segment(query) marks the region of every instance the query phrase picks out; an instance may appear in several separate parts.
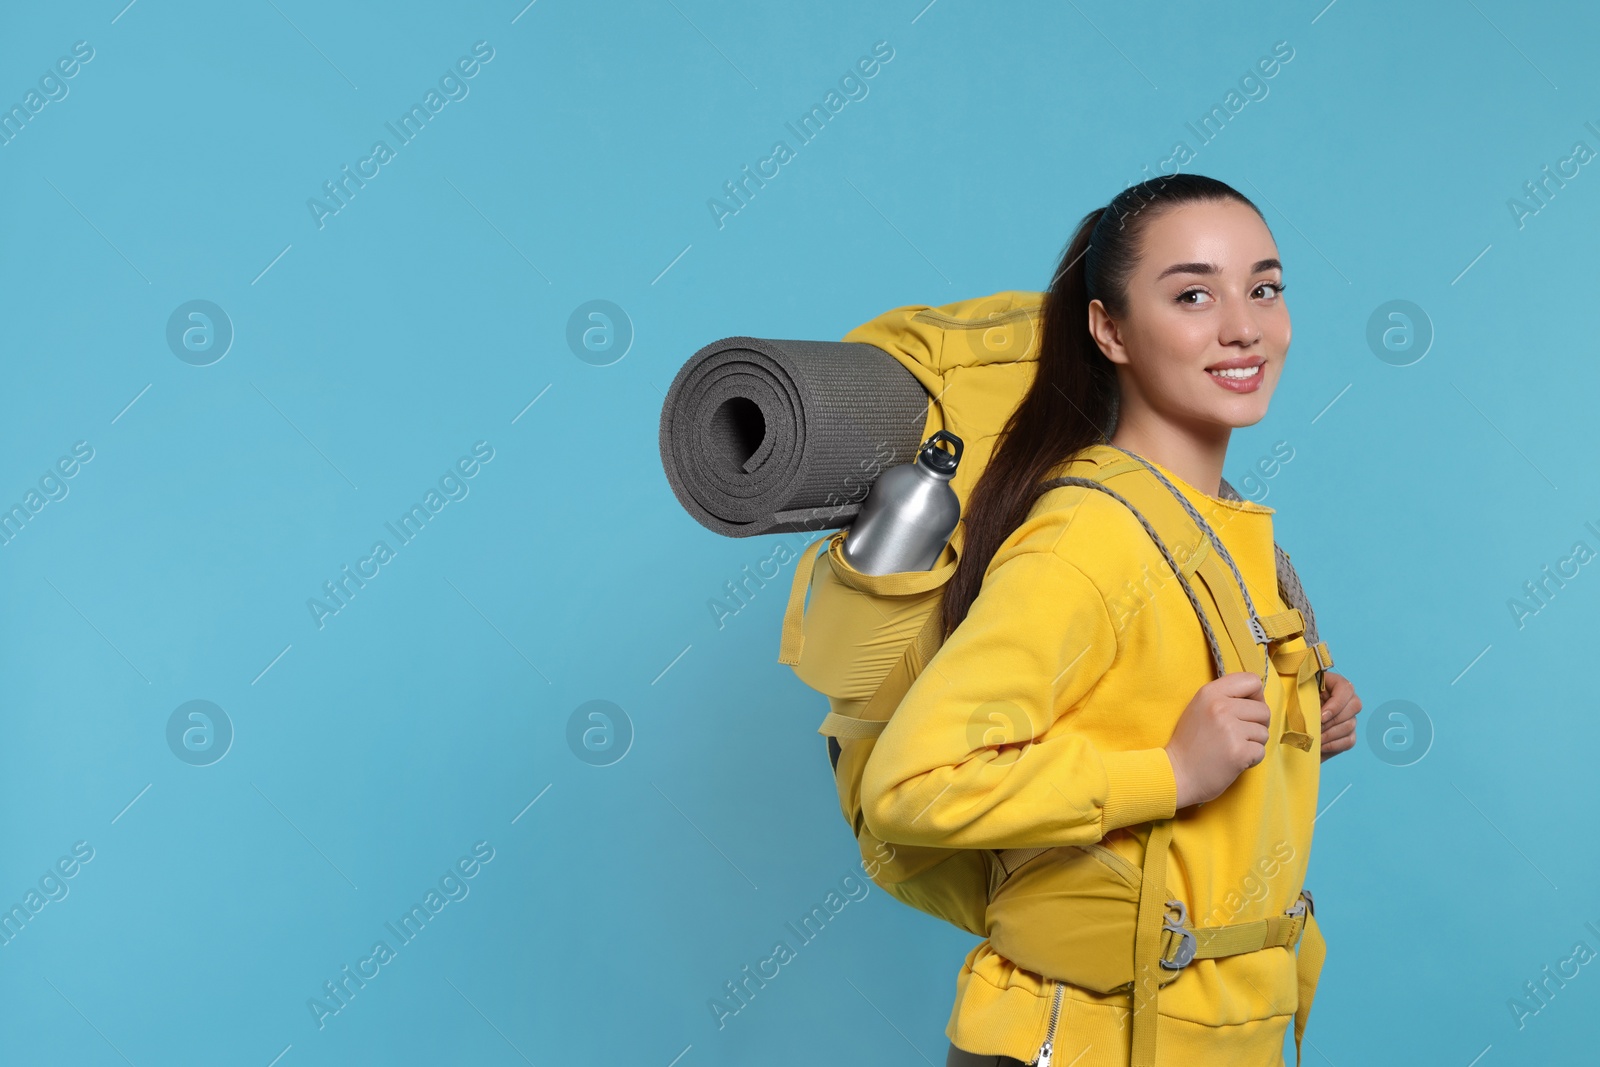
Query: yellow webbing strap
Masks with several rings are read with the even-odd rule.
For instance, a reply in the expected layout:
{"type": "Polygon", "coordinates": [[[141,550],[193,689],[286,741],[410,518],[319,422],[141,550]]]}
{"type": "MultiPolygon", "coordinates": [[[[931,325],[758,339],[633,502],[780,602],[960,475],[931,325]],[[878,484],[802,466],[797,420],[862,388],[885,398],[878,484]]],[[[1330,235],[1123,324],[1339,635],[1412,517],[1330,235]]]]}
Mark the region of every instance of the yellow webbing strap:
{"type": "Polygon", "coordinates": [[[1304,933],[1298,950],[1297,965],[1298,1002],[1294,1018],[1294,1030],[1296,1049],[1296,1067],[1301,1067],[1302,1043],[1320,972],[1326,956],[1326,945],[1308,905],[1304,933]]]}
{"type": "MultiPolygon", "coordinates": [[[[1196,941],[1193,959],[1224,957],[1274,947],[1292,947],[1301,935],[1306,916],[1286,914],[1247,922],[1214,927],[1191,927],[1196,941]]],[[[1174,934],[1170,939],[1170,951],[1182,942],[1174,934]]]]}
{"type": "Polygon", "coordinates": [[[1237,587],[1217,553],[1211,553],[1200,561],[1197,572],[1204,582],[1231,638],[1236,652],[1244,661],[1244,668],[1264,677],[1268,668],[1266,651],[1256,641],[1242,607],[1242,601],[1237,602],[1230,592],[1237,587]]]}
{"type": "MultiPolygon", "coordinates": [[[[1164,955],[1163,939],[1166,916],[1165,889],[1166,858],[1173,831],[1172,819],[1153,821],[1144,859],[1134,950],[1135,977],[1132,992],[1130,1067],[1154,1067],[1156,1060],[1157,1015],[1160,980],[1157,970],[1164,955]]],[[[1298,941],[1297,966],[1297,1007],[1294,1018],[1297,1061],[1299,1067],[1304,1033],[1326,949],[1307,894],[1304,914],[1281,916],[1223,927],[1191,928],[1197,941],[1194,958],[1213,958],[1277,946],[1294,947],[1298,941]]]]}
{"type": "Polygon", "coordinates": [[[1260,620],[1269,640],[1274,642],[1304,634],[1304,619],[1300,610],[1292,608],[1284,612],[1260,616],[1260,620]]]}
{"type": "MultiPolygon", "coordinates": [[[[1288,914],[1229,926],[1192,928],[1197,944],[1193,958],[1215,958],[1275,947],[1298,948],[1296,968],[1297,978],[1297,1008],[1293,1019],[1297,1055],[1296,1066],[1300,1066],[1304,1035],[1321,968],[1326,957],[1326,945],[1312,913],[1308,895],[1303,894],[1307,902],[1304,912],[1294,915],[1288,914]]],[[[1168,951],[1175,951],[1181,940],[1176,935],[1170,935],[1168,951]]]]}
{"type": "Polygon", "coordinates": [[[803,622],[804,607],[817,557],[816,548],[836,535],[832,531],[805,548],[799,556],[783,620],[778,663],[793,665],[799,662],[804,641],[803,622]]]}
{"type": "Polygon", "coordinates": [[[1326,672],[1333,664],[1333,660],[1325,642],[1319,642],[1310,649],[1318,665],[1316,672],[1319,690],[1325,698],[1327,694],[1324,676],[1326,672]]]}
{"type": "Polygon", "coordinates": [[[1158,969],[1162,948],[1162,930],[1166,913],[1165,894],[1167,853],[1173,830],[1172,819],[1162,819],[1152,822],[1143,865],[1134,949],[1134,982],[1132,992],[1131,1051],[1130,1067],[1154,1067],[1156,1048],[1157,997],[1160,981],[1158,969]]]}
{"type": "Polygon", "coordinates": [[[1311,680],[1315,674],[1317,661],[1313,656],[1311,649],[1302,647],[1294,650],[1277,649],[1272,652],[1272,659],[1285,684],[1285,728],[1280,737],[1281,743],[1309,753],[1315,741],[1307,731],[1307,710],[1316,713],[1320,731],[1320,707],[1309,709],[1302,707],[1300,691],[1302,684],[1311,680]]]}
{"type": "Polygon", "coordinates": [[[816,733],[837,738],[842,741],[866,738],[876,738],[887,724],[887,720],[871,721],[830,711],[816,733]]]}

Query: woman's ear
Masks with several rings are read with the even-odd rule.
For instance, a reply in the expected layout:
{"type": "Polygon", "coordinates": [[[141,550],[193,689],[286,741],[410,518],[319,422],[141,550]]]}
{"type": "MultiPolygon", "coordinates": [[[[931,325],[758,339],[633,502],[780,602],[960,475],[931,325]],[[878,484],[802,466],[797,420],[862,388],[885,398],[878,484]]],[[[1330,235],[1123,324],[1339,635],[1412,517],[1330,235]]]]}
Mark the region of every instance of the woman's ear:
{"type": "Polygon", "coordinates": [[[1121,339],[1119,326],[1109,313],[1100,299],[1096,298],[1090,302],[1088,310],[1088,331],[1104,355],[1115,364],[1128,364],[1129,360],[1125,347],[1121,339]]]}

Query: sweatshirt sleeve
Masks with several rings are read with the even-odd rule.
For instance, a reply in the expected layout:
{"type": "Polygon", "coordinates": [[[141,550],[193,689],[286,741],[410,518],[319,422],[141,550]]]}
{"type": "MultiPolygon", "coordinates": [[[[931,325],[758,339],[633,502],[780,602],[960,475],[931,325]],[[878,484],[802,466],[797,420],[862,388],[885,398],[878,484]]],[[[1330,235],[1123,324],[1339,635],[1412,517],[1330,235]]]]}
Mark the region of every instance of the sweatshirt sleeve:
{"type": "Polygon", "coordinates": [[[1006,556],[986,577],[969,613],[916,678],[877,741],[864,769],[861,794],[865,825],[879,839],[893,843],[954,848],[1053,847],[1097,842],[1113,829],[1174,815],[1177,783],[1164,748],[1116,748],[1095,745],[1073,727],[1070,711],[1092,690],[1116,657],[1117,635],[1099,589],[1075,564],[1053,551],[1019,551],[1006,556]]]}

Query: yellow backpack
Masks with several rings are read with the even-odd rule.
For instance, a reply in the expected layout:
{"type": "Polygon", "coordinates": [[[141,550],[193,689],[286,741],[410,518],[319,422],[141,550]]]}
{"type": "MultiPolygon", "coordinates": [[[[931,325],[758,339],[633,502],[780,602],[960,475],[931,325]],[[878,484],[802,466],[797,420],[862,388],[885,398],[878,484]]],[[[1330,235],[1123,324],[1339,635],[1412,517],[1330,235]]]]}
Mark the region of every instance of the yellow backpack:
{"type": "MultiPolygon", "coordinates": [[[[829,700],[830,710],[818,732],[826,736],[842,812],[856,837],[867,875],[894,898],[981,937],[990,933],[989,900],[995,888],[1042,849],[949,849],[882,843],[865,826],[860,798],[861,775],[880,731],[940,643],[938,606],[962,552],[965,529],[961,524],[931,570],[873,576],[852,569],[840,551],[849,530],[829,532],[800,553],[784,618],[779,660],[829,700]]],[[[1133,454],[1102,443],[1085,450],[1050,485],[1080,485],[1107,492],[1134,511],[1183,583],[1208,640],[1217,677],[1233,669],[1265,673],[1268,659],[1286,676],[1290,706],[1284,743],[1310,749],[1305,714],[1319,715],[1314,695],[1332,661],[1286,552],[1277,548],[1279,587],[1289,611],[1259,616],[1225,548],[1202,535],[1203,521],[1171,483],[1133,454]],[[1198,545],[1186,560],[1174,561],[1168,545],[1198,545]],[[1286,649],[1292,638],[1304,635],[1303,648],[1286,649]]],[[[851,331],[843,340],[875,344],[907,368],[933,398],[922,439],[943,428],[962,438],[965,452],[951,486],[964,504],[992,454],[997,435],[1033,380],[1042,294],[1010,291],[939,307],[911,306],[894,309],[851,331]]],[[[1149,990],[1135,993],[1135,1062],[1153,1060],[1154,992],[1173,979],[1188,960],[1252,950],[1258,931],[1192,927],[1165,917],[1164,867],[1171,825],[1167,820],[1153,826],[1140,886],[1132,891],[1138,917],[1137,950],[1132,906],[1083,933],[1074,958],[1116,961],[1071,975],[1051,975],[1104,992],[1134,987],[1140,959],[1151,964],[1149,990]]],[[[1294,1022],[1298,1047],[1322,955],[1321,937],[1313,934],[1312,953],[1302,952],[1302,1007],[1294,1022]]],[[[1261,933],[1266,943],[1295,943],[1311,919],[1307,892],[1305,916],[1261,933]]],[[[1224,482],[1224,496],[1239,496],[1224,482]]]]}

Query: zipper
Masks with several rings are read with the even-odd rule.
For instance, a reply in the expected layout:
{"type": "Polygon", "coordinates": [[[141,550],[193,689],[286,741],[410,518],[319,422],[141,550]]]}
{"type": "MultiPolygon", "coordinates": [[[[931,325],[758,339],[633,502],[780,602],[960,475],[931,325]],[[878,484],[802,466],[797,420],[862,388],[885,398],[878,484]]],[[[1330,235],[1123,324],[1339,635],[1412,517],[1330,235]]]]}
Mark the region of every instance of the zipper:
{"type": "Polygon", "coordinates": [[[1056,1031],[1064,989],[1063,983],[1054,981],[1055,990],[1046,1038],[1030,1067],[1050,1067],[1053,1051],[1053,1041],[1056,1031]]]}

